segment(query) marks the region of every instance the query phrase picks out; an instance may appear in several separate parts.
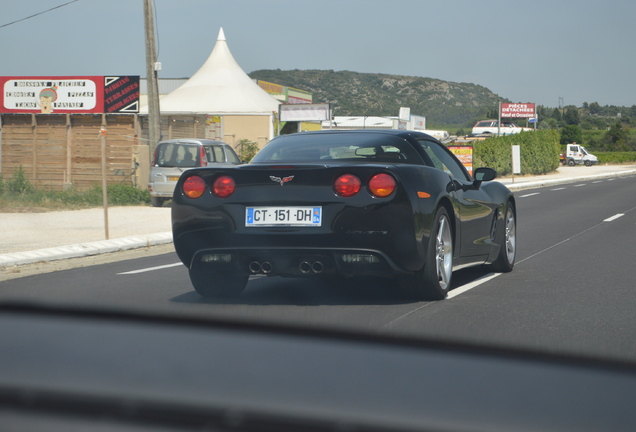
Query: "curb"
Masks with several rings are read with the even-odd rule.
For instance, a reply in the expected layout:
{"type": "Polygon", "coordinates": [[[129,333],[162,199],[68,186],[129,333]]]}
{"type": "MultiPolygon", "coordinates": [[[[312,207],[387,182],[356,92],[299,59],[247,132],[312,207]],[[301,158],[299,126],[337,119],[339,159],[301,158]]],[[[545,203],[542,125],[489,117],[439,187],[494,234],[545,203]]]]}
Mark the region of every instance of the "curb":
{"type": "Polygon", "coordinates": [[[109,240],[98,241],[72,245],[41,249],[32,251],[19,252],[4,254],[0,254],[0,268],[30,264],[41,262],[83,257],[129,250],[171,243],[172,241],[172,232],[165,232],[153,234],[121,238],[109,240]]]}
{"type": "Polygon", "coordinates": [[[507,186],[511,190],[520,190],[540,187],[560,184],[577,183],[575,182],[594,180],[606,178],[625,176],[636,174],[636,169],[632,170],[622,171],[612,173],[594,174],[577,177],[560,178],[540,180],[536,181],[524,182],[517,184],[507,181],[502,183],[507,186]]]}

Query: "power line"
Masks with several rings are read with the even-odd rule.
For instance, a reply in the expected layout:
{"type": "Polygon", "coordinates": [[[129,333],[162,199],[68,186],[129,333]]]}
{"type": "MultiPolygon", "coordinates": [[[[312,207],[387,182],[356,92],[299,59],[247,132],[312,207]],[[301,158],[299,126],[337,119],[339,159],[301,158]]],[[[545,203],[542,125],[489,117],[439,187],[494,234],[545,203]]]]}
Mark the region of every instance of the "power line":
{"type": "Polygon", "coordinates": [[[67,5],[81,0],[73,0],[66,3],[62,4],[41,12],[32,15],[18,20],[1,25],[0,24],[0,28],[6,27],[26,20],[33,18],[51,11],[57,9],[58,9],[67,5]]]}

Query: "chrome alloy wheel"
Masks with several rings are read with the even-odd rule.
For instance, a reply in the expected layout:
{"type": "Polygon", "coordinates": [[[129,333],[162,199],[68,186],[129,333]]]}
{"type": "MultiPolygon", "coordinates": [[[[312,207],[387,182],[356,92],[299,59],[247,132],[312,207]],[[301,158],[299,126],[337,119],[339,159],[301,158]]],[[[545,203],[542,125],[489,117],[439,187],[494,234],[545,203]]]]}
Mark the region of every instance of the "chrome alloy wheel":
{"type": "Polygon", "coordinates": [[[509,263],[514,263],[516,254],[516,226],[514,210],[509,206],[506,212],[505,225],[505,245],[507,258],[509,263]]]}
{"type": "MultiPolygon", "coordinates": [[[[452,240],[450,225],[448,218],[444,214],[439,221],[438,229],[436,237],[436,268],[439,285],[442,290],[447,290],[449,289],[452,272],[452,263],[453,259],[452,240]]],[[[513,238],[513,245],[514,243],[514,236],[513,238]]]]}

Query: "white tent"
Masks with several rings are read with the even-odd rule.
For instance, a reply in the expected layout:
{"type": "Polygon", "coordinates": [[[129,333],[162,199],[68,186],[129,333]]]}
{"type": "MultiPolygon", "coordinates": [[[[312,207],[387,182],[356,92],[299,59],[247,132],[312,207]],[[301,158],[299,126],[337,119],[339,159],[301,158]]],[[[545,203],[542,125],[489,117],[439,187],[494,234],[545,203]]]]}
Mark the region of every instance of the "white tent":
{"type": "MultiPolygon", "coordinates": [[[[277,110],[280,102],[271,96],[256,84],[241,68],[233,57],[228,47],[222,27],[218,35],[217,41],[208,59],[192,77],[182,85],[160,99],[160,114],[203,114],[226,115],[270,115],[277,110]]],[[[147,106],[141,109],[142,114],[148,112],[147,106]]]]}

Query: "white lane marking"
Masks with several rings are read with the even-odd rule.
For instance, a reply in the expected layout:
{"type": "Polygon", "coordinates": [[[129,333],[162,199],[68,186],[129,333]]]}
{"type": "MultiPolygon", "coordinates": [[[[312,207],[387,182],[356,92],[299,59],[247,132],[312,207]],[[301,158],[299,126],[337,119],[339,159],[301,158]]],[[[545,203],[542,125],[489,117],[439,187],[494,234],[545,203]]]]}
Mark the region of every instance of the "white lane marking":
{"type": "MultiPolygon", "coordinates": [[[[501,275],[503,273],[490,273],[472,282],[454,289],[449,292],[447,299],[455,297],[492,279],[496,277],[501,275]]],[[[404,318],[425,308],[430,307],[437,302],[425,302],[425,303],[416,308],[409,311],[402,315],[397,317],[383,325],[381,328],[390,328],[392,324],[403,319],[404,318]]]]}
{"type": "Polygon", "coordinates": [[[556,188],[550,190],[552,191],[556,191],[563,190],[567,189],[564,187],[559,187],[561,188],[556,188]]]}
{"type": "Polygon", "coordinates": [[[620,213],[603,220],[605,222],[610,222],[615,220],[625,215],[623,214],[625,213],[620,213]]]}
{"type": "Polygon", "coordinates": [[[575,187],[579,187],[587,185],[584,183],[583,184],[579,184],[573,186],[575,187]]]}
{"type": "Polygon", "coordinates": [[[135,274],[153,271],[168,268],[184,265],[180,262],[177,263],[147,268],[130,271],[127,272],[117,273],[117,275],[124,275],[135,274]]]}
{"type": "Polygon", "coordinates": [[[539,255],[544,253],[565,243],[586,233],[595,229],[603,224],[603,222],[607,222],[612,221],[618,218],[623,216],[625,213],[633,211],[636,207],[631,209],[630,209],[623,213],[618,214],[606,219],[602,222],[597,223],[597,224],[586,229],[578,233],[573,236],[563,240],[536,253],[516,262],[516,266],[539,255]]]}
{"type": "Polygon", "coordinates": [[[532,195],[537,195],[540,193],[536,192],[534,193],[532,193],[519,196],[520,198],[534,196],[532,195]]]}
{"type": "Polygon", "coordinates": [[[602,183],[604,181],[600,180],[595,181],[591,182],[594,184],[598,183],[602,183]]]}
{"type": "Polygon", "coordinates": [[[449,292],[447,298],[448,299],[455,297],[468,291],[501,275],[503,273],[491,273],[477,279],[474,281],[454,289],[449,292]]]}

